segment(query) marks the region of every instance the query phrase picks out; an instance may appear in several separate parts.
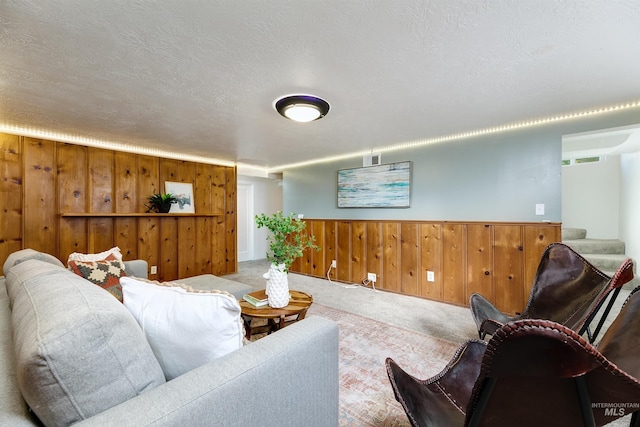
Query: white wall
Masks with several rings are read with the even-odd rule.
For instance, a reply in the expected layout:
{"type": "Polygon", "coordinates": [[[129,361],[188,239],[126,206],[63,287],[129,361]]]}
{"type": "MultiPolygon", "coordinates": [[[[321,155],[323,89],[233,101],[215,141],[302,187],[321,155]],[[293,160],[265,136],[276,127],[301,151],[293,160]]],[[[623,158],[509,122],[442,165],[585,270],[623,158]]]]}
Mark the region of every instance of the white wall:
{"type": "Polygon", "coordinates": [[[583,228],[587,230],[587,238],[602,239],[616,239],[620,238],[620,156],[607,156],[602,162],[579,164],[562,167],[562,219],[563,227],[570,228],[583,228]]]}
{"type": "MultiPolygon", "coordinates": [[[[249,214],[252,218],[256,215],[263,213],[270,214],[282,210],[283,200],[283,193],[280,180],[276,180],[238,175],[238,184],[242,184],[253,185],[253,212],[249,214]]],[[[249,252],[251,253],[249,259],[265,259],[268,248],[267,238],[268,232],[266,229],[258,229],[255,224],[255,221],[250,221],[253,228],[253,241],[254,245],[249,252]]],[[[245,217],[238,212],[238,218],[245,217]]]]}
{"type": "Polygon", "coordinates": [[[626,255],[637,262],[640,261],[640,157],[640,152],[621,155],[620,170],[620,238],[626,243],[626,255]]]}

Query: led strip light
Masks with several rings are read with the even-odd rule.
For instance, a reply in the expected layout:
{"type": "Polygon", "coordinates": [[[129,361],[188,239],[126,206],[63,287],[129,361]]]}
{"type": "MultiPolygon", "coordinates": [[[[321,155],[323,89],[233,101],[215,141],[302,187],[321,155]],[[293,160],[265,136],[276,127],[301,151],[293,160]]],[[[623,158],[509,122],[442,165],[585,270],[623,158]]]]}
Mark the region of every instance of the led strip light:
{"type": "Polygon", "coordinates": [[[137,154],[188,161],[226,166],[235,166],[235,162],[218,159],[210,157],[193,155],[152,148],[91,138],[25,127],[2,124],[0,124],[0,132],[60,142],[87,146],[137,154]]]}
{"type": "Polygon", "coordinates": [[[373,153],[380,153],[413,148],[445,142],[510,131],[580,118],[636,108],[640,106],[640,100],[621,104],[573,113],[559,115],[476,130],[437,137],[422,139],[340,155],[283,165],[271,168],[263,168],[209,157],[177,153],[164,150],[102,140],[92,138],[5,124],[0,123],[0,132],[75,144],[145,155],[226,166],[241,166],[247,168],[264,171],[265,176],[271,173],[276,173],[288,169],[297,168],[316,164],[332,162],[367,155],[373,153]]]}
{"type": "Polygon", "coordinates": [[[380,147],[369,150],[356,152],[303,162],[289,164],[267,169],[269,173],[282,171],[282,170],[347,159],[349,158],[360,157],[374,153],[380,153],[400,150],[435,144],[439,143],[465,139],[502,132],[510,131],[574,119],[588,117],[618,111],[640,107],[640,100],[626,103],[584,111],[519,122],[477,130],[437,137],[422,139],[380,147]]]}

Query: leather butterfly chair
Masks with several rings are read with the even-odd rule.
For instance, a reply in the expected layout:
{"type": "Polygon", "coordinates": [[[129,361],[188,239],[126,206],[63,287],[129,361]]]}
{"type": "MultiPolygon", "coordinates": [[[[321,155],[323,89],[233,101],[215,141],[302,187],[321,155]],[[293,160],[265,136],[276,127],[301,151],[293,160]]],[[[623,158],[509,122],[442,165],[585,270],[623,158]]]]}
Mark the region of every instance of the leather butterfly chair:
{"type": "Polygon", "coordinates": [[[633,262],[630,258],[623,262],[612,278],[595,267],[569,247],[561,243],[553,243],[547,247],[541,258],[534,281],[527,306],[523,313],[512,317],[502,313],[480,294],[473,294],[470,298],[470,309],[478,330],[479,337],[483,340],[486,334],[492,335],[498,328],[511,321],[530,318],[551,320],[566,326],[582,335],[586,332],[591,344],[595,341],[622,286],[633,278],[633,262]],[[610,294],[609,302],[605,309],[595,330],[591,333],[590,324],[602,305],[610,294]]]}
{"type": "Polygon", "coordinates": [[[633,412],[631,425],[639,426],[637,412],[640,408],[640,363],[637,356],[640,345],[640,293],[634,290],[601,341],[600,351],[571,329],[549,320],[528,319],[511,322],[498,329],[489,342],[471,340],[460,347],[444,370],[430,379],[420,380],[408,374],[389,357],[386,361],[387,371],[396,399],[401,403],[413,427],[440,426],[579,426],[601,426],[633,412]]]}

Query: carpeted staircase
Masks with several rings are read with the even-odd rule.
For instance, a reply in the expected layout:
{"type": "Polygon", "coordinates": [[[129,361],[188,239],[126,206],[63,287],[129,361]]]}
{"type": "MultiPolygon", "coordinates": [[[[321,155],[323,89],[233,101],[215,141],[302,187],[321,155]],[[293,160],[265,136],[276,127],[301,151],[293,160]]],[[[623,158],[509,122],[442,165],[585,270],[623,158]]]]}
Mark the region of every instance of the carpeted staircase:
{"type": "MultiPolygon", "coordinates": [[[[628,258],[625,254],[625,243],[616,239],[591,239],[587,238],[587,230],[576,228],[562,228],[562,241],[573,249],[598,268],[610,275],[614,274],[620,265],[628,258]]],[[[634,272],[635,270],[635,262],[634,264],[634,272]]]]}

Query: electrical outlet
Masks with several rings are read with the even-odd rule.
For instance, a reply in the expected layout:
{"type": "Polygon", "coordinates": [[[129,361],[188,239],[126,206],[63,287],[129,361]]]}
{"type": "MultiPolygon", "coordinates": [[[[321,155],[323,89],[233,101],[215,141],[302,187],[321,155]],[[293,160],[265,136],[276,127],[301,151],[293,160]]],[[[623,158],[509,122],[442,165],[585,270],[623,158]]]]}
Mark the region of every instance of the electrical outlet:
{"type": "Polygon", "coordinates": [[[427,271],[427,281],[430,282],[434,282],[435,280],[435,275],[433,271],[427,271]]]}
{"type": "Polygon", "coordinates": [[[336,260],[332,260],[331,263],[331,267],[333,268],[337,268],[337,262],[336,260]]]}
{"type": "Polygon", "coordinates": [[[543,204],[536,204],[535,207],[535,211],[536,215],[544,215],[545,213],[545,205],[543,204]]]}
{"type": "Polygon", "coordinates": [[[373,282],[375,283],[377,279],[377,277],[375,273],[367,273],[367,279],[369,282],[373,282]]]}
{"type": "Polygon", "coordinates": [[[155,275],[153,274],[157,274],[157,266],[154,265],[150,267],[150,274],[155,275]]]}

